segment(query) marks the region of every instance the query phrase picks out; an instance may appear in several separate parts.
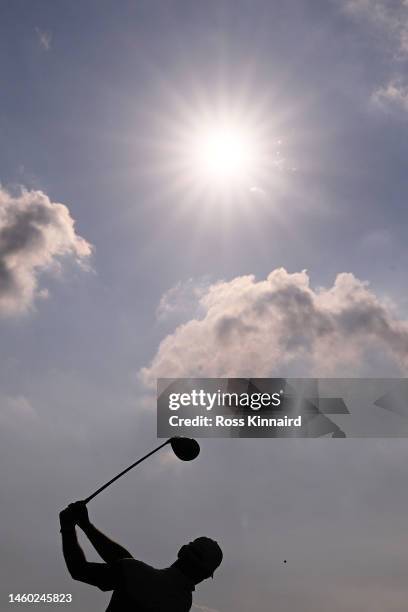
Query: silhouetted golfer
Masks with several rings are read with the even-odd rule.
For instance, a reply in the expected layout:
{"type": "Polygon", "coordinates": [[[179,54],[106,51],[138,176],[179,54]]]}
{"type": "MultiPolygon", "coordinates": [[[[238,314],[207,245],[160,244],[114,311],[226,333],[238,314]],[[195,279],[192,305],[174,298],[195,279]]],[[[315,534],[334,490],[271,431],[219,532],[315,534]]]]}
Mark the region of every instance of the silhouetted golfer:
{"type": "Polygon", "coordinates": [[[215,541],[205,537],[201,537],[180,548],[177,559],[170,567],[163,569],[156,569],[140,561],[134,559],[126,549],[111,540],[90,523],[85,503],[80,501],[70,505],[60,513],[60,519],[64,558],[72,578],[98,587],[104,591],[114,590],[107,612],[188,612],[192,604],[192,593],[195,589],[195,585],[210,577],[221,562],[223,555],[219,546],[215,541]],[[77,540],[76,525],[81,528],[105,563],[88,562],[77,540]]]}

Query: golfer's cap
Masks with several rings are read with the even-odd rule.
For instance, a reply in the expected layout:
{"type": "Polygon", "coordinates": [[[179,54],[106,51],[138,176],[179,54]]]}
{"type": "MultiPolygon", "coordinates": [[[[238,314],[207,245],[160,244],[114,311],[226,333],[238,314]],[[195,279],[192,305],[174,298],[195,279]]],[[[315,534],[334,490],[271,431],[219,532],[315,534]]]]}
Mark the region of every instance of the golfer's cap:
{"type": "Polygon", "coordinates": [[[193,563],[210,576],[212,576],[214,571],[221,563],[223,558],[223,554],[221,549],[217,542],[207,537],[200,537],[189,543],[186,547],[183,547],[181,557],[193,563]]]}

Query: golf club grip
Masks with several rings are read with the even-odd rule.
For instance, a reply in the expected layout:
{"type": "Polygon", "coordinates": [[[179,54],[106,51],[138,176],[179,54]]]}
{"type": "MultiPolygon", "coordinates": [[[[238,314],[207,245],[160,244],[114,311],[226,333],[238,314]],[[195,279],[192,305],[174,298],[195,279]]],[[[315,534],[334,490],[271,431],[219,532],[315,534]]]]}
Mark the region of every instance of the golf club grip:
{"type": "Polygon", "coordinates": [[[82,501],[86,504],[90,501],[96,496],[118,479],[146,459],[162,448],[170,442],[170,439],[165,442],[147,454],[143,457],[132,464],[118,474],[113,478],[99,488],[89,496],[82,501]]]}

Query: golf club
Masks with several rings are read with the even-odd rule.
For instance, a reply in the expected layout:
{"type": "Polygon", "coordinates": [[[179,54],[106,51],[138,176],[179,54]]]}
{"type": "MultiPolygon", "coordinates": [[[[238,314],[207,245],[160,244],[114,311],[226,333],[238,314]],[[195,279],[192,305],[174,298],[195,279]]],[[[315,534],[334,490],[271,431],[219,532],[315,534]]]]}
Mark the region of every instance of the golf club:
{"type": "Polygon", "coordinates": [[[190,461],[196,458],[200,451],[200,447],[197,441],[193,439],[184,437],[174,437],[167,440],[162,444],[132,464],[106,483],[85,499],[82,501],[86,504],[110,485],[130,470],[135,467],[162,448],[168,444],[170,444],[176,456],[183,461],[190,461]]]}

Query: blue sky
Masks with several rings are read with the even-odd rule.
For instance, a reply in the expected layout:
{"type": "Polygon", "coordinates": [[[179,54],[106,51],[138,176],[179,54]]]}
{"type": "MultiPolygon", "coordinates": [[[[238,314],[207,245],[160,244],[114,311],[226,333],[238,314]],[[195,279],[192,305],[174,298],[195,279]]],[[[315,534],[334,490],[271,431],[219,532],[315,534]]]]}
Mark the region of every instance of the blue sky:
{"type": "MultiPolygon", "coordinates": [[[[334,318],[338,304],[347,309],[357,290],[366,318],[356,332],[346,331],[353,369],[368,375],[405,375],[407,365],[406,210],[408,10],[406,2],[378,0],[322,1],[216,1],[66,2],[3,0],[0,30],[0,181],[2,188],[0,230],[13,228],[15,210],[26,215],[40,189],[48,200],[40,205],[51,215],[43,235],[50,239],[60,230],[58,246],[47,241],[40,264],[32,263],[39,252],[17,248],[20,290],[0,300],[2,442],[0,450],[6,505],[4,545],[8,561],[6,593],[31,588],[79,589],[89,609],[100,609],[105,597],[69,583],[60,559],[58,540],[52,538],[57,512],[69,500],[82,495],[155,441],[154,402],[139,377],[140,368],[150,368],[151,376],[191,373],[191,368],[208,368],[208,376],[235,372],[242,374],[242,362],[233,358],[247,341],[239,335],[228,348],[213,342],[191,358],[194,319],[200,338],[211,336],[211,316],[225,316],[240,303],[245,275],[252,275],[254,297],[271,271],[285,267],[291,287],[304,287],[304,277],[289,276],[307,269],[313,300],[324,286],[322,308],[334,318]],[[173,142],[185,125],[222,104],[255,119],[270,152],[278,141],[283,162],[259,182],[260,193],[234,188],[232,198],[187,189],[185,177],[168,169],[180,153],[173,142]],[[364,291],[348,279],[344,291],[329,292],[341,272],[371,284],[364,291]],[[43,561],[31,569],[38,541],[25,525],[33,519],[41,536],[43,561]],[[210,286],[221,279],[226,283],[216,311],[209,306],[210,286]],[[374,306],[387,331],[378,335],[365,307],[374,306]],[[23,557],[32,578],[22,583],[15,575],[23,557]],[[69,217],[62,220],[56,202],[66,205],[69,217]],[[81,236],[93,253],[78,252],[81,236]],[[27,203],[21,201],[20,188],[28,190],[27,203]],[[178,346],[183,356],[169,362],[178,346]],[[70,220],[75,220],[75,235],[69,234],[70,220]],[[366,358],[374,346],[377,358],[366,358]],[[35,509],[24,503],[28,494],[35,509]]],[[[144,499],[140,509],[141,552],[159,565],[170,560],[177,534],[182,540],[197,528],[197,499],[206,512],[202,527],[224,533],[227,547],[224,579],[205,588],[201,603],[222,612],[248,610],[244,597],[231,597],[231,586],[238,573],[260,608],[273,595],[262,572],[250,570],[252,552],[245,558],[248,518],[255,511],[254,554],[286,584],[275,553],[262,542],[269,515],[254,505],[274,508],[279,518],[278,551],[305,514],[319,543],[313,553],[317,565],[338,581],[320,600],[316,577],[308,567],[305,535],[288,545],[298,563],[291,580],[296,583],[287,601],[284,589],[277,597],[277,610],[306,601],[310,609],[321,610],[329,597],[337,609],[403,610],[405,590],[399,583],[389,607],[372,597],[373,576],[385,575],[380,562],[356,593],[347,572],[339,573],[347,558],[358,575],[370,550],[398,561],[406,558],[400,550],[397,530],[404,502],[397,465],[406,458],[403,444],[394,443],[394,451],[376,442],[338,447],[309,444],[277,449],[260,441],[208,441],[209,467],[200,467],[200,480],[227,504],[240,508],[235,517],[219,516],[199,490],[189,498],[178,467],[157,464],[152,478],[162,483],[169,468],[175,478],[174,499],[181,499],[190,518],[183,523],[166,484],[154,498],[157,526],[166,519],[164,499],[175,531],[167,542],[149,524],[149,503],[144,499]],[[336,555],[331,566],[320,534],[332,533],[329,517],[337,517],[336,555]],[[360,466],[349,487],[335,462],[360,466]],[[344,487],[343,516],[327,495],[344,487]],[[316,502],[310,500],[307,463],[314,465],[316,502]],[[284,466],[278,476],[264,466],[284,455],[284,466]],[[254,469],[259,475],[259,488],[244,485],[254,469]],[[349,528],[353,555],[341,550],[349,528]],[[272,485],[279,491],[282,507],[269,496],[272,485]],[[340,602],[345,583],[355,596],[340,602]],[[319,525],[314,503],[323,508],[319,525]],[[351,523],[354,507],[361,523],[351,523]],[[398,473],[392,486],[388,473],[398,473]],[[223,478],[212,474],[218,465],[223,478]],[[397,531],[388,533],[390,520],[397,531]]],[[[288,365],[280,352],[270,362],[257,355],[248,375],[277,373],[280,367],[322,372],[322,347],[310,336],[314,361],[299,352],[288,365]]],[[[136,509],[133,490],[123,487],[94,505],[113,534],[116,514],[136,509]]],[[[269,319],[261,324],[264,340],[272,344],[278,333],[269,319]]],[[[132,523],[129,517],[118,520],[123,538],[130,538],[132,523]]],[[[0,264],[11,265],[11,259],[0,240],[0,264]]],[[[346,364],[333,360],[334,374],[341,375],[346,364]]],[[[195,476],[190,472],[186,482],[194,490],[195,476]]],[[[142,492],[150,486],[145,475],[140,483],[142,492]]],[[[72,610],[84,610],[78,599],[72,610]]]]}

